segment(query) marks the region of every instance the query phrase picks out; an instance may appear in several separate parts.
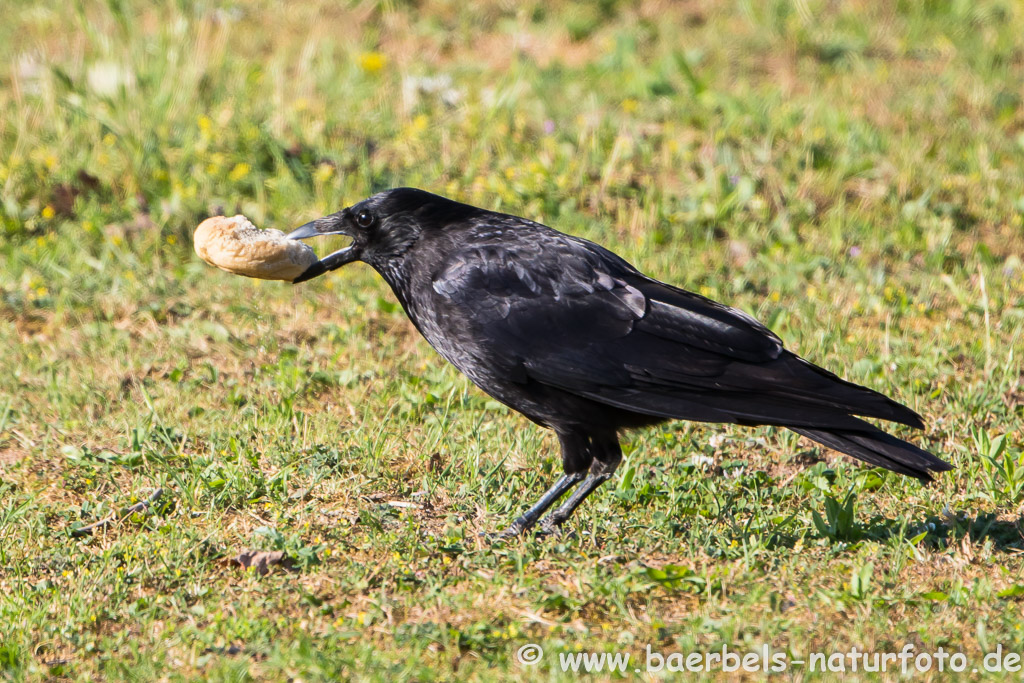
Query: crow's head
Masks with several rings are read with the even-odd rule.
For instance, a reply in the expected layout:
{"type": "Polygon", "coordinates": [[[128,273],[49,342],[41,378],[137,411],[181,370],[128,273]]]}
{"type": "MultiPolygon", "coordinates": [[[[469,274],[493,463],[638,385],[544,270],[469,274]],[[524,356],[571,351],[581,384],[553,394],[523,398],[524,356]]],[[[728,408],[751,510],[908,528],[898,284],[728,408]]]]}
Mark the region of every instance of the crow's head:
{"type": "Polygon", "coordinates": [[[359,259],[374,266],[382,266],[391,261],[402,258],[406,251],[427,231],[442,229],[450,223],[461,220],[480,210],[421,190],[410,188],[397,188],[380,193],[340,211],[307,223],[286,236],[292,240],[328,235],[345,235],[353,239],[350,245],[323,258],[296,279],[296,283],[305,281],[359,259]]]}

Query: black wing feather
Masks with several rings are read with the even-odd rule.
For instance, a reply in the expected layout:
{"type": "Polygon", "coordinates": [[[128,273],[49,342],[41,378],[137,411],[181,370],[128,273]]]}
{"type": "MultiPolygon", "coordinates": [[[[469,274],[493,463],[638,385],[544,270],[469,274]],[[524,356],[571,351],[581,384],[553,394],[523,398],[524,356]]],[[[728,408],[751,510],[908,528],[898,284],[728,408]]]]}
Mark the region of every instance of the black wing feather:
{"type": "Polygon", "coordinates": [[[452,302],[470,308],[475,337],[506,364],[522,367],[530,379],[619,408],[657,417],[746,424],[796,425],[811,428],[858,429],[864,423],[853,415],[879,418],[922,427],[919,415],[881,394],[843,380],[785,350],[777,336],[746,313],[646,277],[616,255],[591,243],[550,231],[531,241],[503,241],[463,248],[433,278],[433,290],[452,302]]]}

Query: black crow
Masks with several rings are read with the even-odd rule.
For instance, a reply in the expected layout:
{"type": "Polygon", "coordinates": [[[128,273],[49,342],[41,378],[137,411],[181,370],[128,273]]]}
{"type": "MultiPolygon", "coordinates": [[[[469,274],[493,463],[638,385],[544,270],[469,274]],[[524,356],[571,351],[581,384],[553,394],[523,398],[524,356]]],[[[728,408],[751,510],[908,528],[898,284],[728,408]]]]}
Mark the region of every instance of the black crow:
{"type": "Polygon", "coordinates": [[[337,234],[351,236],[351,245],[324,258],[295,280],[299,283],[359,259],[376,269],[390,286],[414,325],[434,348],[488,394],[558,435],[565,474],[501,535],[514,535],[532,527],[549,507],[574,488],[570,496],[540,523],[546,533],[561,525],[591,492],[612,476],[621,459],[618,432],[672,419],[786,427],[826,446],[872,464],[928,482],[931,473],[952,469],[945,461],[854,416],[865,416],[923,428],[921,416],[876,391],[850,383],[784,349],[780,338],[748,314],[646,276],[616,254],[596,244],[522,218],[481,209],[412,188],[385,191],[338,212],[303,225],[288,236],[295,239],[337,234]]]}

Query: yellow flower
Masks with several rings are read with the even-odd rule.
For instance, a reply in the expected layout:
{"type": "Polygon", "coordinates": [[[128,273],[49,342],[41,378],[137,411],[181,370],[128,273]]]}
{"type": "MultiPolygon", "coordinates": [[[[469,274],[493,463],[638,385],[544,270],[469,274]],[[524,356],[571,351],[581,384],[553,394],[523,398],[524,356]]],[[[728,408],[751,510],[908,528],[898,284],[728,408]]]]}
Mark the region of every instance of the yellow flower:
{"type": "Polygon", "coordinates": [[[628,98],[622,101],[621,106],[622,110],[626,113],[633,113],[637,111],[639,104],[637,100],[632,98],[628,98]]]}
{"type": "Polygon", "coordinates": [[[361,54],[358,61],[360,68],[367,73],[375,73],[383,69],[386,64],[386,57],[382,54],[374,51],[361,54]]]}
{"type": "Polygon", "coordinates": [[[48,205],[43,208],[41,213],[42,217],[46,219],[54,218],[55,212],[54,207],[48,205]]]}
{"type": "Polygon", "coordinates": [[[234,182],[242,179],[249,173],[250,167],[247,163],[241,162],[236,164],[229,174],[229,180],[234,182]]]}

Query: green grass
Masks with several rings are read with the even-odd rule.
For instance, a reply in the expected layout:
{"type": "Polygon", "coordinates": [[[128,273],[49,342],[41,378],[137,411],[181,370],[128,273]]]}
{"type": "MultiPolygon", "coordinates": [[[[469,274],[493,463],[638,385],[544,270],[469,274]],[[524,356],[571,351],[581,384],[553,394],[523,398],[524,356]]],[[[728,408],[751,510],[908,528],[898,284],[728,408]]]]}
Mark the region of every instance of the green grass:
{"type": "Polygon", "coordinates": [[[1024,651],[1020,598],[1024,591],[1024,388],[1021,384],[1024,320],[1024,105],[1024,11],[1007,1],[657,3],[360,3],[100,3],[11,0],[0,30],[0,676],[20,679],[576,679],[558,669],[557,651],[758,651],[764,643],[795,658],[839,649],[961,651],[978,667],[987,651],[1024,651]],[[246,280],[207,267],[192,254],[190,231],[207,214],[242,211],[264,227],[288,228],[395,185],[411,185],[533,218],[607,245],[652,275],[753,312],[803,356],[905,402],[927,418],[925,434],[895,429],[958,466],[931,487],[852,463],[786,432],[676,423],[627,435],[621,472],[573,516],[570,536],[490,547],[478,534],[500,529],[541,493],[561,469],[555,439],[486,397],[430,350],[370,268],[357,265],[301,286],[246,280]],[[294,566],[261,576],[229,561],[245,549],[281,550],[294,566]],[[530,641],[547,652],[540,666],[523,669],[514,653],[530,641]],[[125,513],[159,486],[165,493],[147,512],[125,513]],[[83,537],[74,531],[112,515],[114,522],[83,537]],[[450,76],[440,89],[412,79],[450,76]]]}

